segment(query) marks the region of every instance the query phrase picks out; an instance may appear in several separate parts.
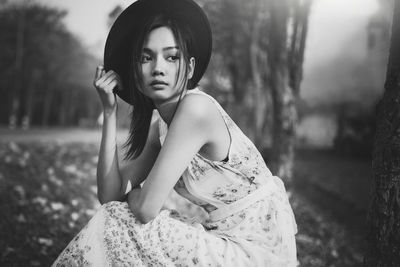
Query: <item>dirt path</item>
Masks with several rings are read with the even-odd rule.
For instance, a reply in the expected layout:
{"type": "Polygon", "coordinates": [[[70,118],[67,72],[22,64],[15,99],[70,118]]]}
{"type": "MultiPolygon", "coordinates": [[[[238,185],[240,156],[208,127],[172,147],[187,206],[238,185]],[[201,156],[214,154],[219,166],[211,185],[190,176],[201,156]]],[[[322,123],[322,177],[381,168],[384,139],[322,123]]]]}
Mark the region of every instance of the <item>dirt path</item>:
{"type": "MultiPolygon", "coordinates": [[[[15,129],[17,130],[12,130],[5,128],[0,128],[0,142],[30,142],[34,141],[39,142],[46,142],[69,143],[75,142],[94,143],[100,143],[101,137],[101,129],[69,128],[36,128],[27,130],[15,129]]],[[[128,133],[128,129],[120,129],[118,136],[118,142],[123,143],[128,133]]]]}

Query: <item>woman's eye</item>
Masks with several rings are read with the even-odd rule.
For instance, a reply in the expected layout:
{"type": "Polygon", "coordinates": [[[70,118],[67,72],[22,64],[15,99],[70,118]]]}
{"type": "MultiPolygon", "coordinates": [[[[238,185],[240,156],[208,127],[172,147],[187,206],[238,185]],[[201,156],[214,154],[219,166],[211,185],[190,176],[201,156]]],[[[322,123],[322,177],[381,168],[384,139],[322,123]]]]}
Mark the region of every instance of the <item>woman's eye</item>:
{"type": "Polygon", "coordinates": [[[151,61],[151,57],[147,55],[142,55],[141,58],[141,62],[144,63],[151,61]]]}
{"type": "Polygon", "coordinates": [[[169,56],[167,59],[171,61],[175,61],[179,60],[180,57],[177,55],[172,55],[174,56],[169,56]]]}

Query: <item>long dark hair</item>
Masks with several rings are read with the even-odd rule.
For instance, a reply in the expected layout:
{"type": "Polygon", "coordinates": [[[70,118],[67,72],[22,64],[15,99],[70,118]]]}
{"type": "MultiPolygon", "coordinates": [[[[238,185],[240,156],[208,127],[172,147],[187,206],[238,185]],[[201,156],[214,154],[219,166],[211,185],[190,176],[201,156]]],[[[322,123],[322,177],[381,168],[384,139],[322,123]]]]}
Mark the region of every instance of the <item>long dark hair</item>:
{"type": "Polygon", "coordinates": [[[138,157],[143,150],[147,140],[153,111],[155,108],[153,101],[138,90],[143,87],[141,57],[144,44],[146,38],[151,31],[157,28],[165,26],[171,29],[180,51],[181,58],[179,62],[178,75],[176,79],[176,83],[181,82],[181,67],[183,62],[182,90],[179,101],[181,100],[182,94],[184,88],[191,89],[196,85],[187,79],[188,73],[188,67],[190,58],[195,54],[195,44],[190,29],[180,22],[165,15],[157,15],[150,18],[141,28],[139,36],[132,44],[132,51],[130,59],[130,67],[128,88],[133,100],[133,108],[131,114],[131,120],[129,136],[124,146],[126,148],[125,159],[134,159],[138,157]]]}

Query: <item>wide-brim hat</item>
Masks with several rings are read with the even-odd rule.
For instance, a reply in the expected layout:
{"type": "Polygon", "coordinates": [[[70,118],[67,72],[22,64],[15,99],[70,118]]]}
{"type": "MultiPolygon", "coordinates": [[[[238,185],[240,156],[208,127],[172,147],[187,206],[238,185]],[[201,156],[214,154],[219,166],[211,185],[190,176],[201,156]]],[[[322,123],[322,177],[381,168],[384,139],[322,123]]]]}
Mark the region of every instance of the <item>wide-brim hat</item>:
{"type": "Polygon", "coordinates": [[[119,97],[128,103],[132,104],[131,94],[128,87],[130,63],[132,41],[139,37],[140,28],[144,26],[144,22],[151,16],[163,14],[178,21],[188,26],[191,30],[196,47],[194,56],[196,61],[194,72],[190,83],[195,85],[199,82],[205,71],[210,60],[212,47],[212,37],[210,25],[206,15],[200,6],[191,0],[138,0],[125,9],[118,17],[114,23],[107,37],[104,54],[104,67],[106,71],[113,70],[122,78],[123,90],[117,90],[116,92],[119,97]]]}

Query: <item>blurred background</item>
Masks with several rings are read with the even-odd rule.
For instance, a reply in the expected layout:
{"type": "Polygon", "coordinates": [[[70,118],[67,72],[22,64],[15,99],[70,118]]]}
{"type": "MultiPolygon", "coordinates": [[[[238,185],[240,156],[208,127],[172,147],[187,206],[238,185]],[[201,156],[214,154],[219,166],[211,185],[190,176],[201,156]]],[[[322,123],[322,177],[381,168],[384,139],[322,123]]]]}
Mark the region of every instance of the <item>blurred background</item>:
{"type": "MultiPolygon", "coordinates": [[[[371,188],[371,152],[375,123],[375,107],[382,94],[388,54],[393,4],[391,0],[197,0],[209,17],[213,32],[213,55],[208,69],[200,84],[202,89],[215,97],[260,150],[271,170],[285,181],[299,227],[297,237],[299,266],[358,266],[362,264],[366,233],[366,221],[371,188]]],[[[3,216],[0,222],[0,266],[36,266],[49,265],[79,230],[86,224],[98,206],[95,176],[102,121],[101,105],[92,83],[96,66],[101,64],[105,41],[110,27],[122,10],[134,1],[122,0],[0,0],[0,210],[3,216]]],[[[119,100],[119,140],[121,155],[128,130],[131,107],[119,100]]],[[[166,205],[194,215],[198,210],[172,193],[166,205]]]]}

